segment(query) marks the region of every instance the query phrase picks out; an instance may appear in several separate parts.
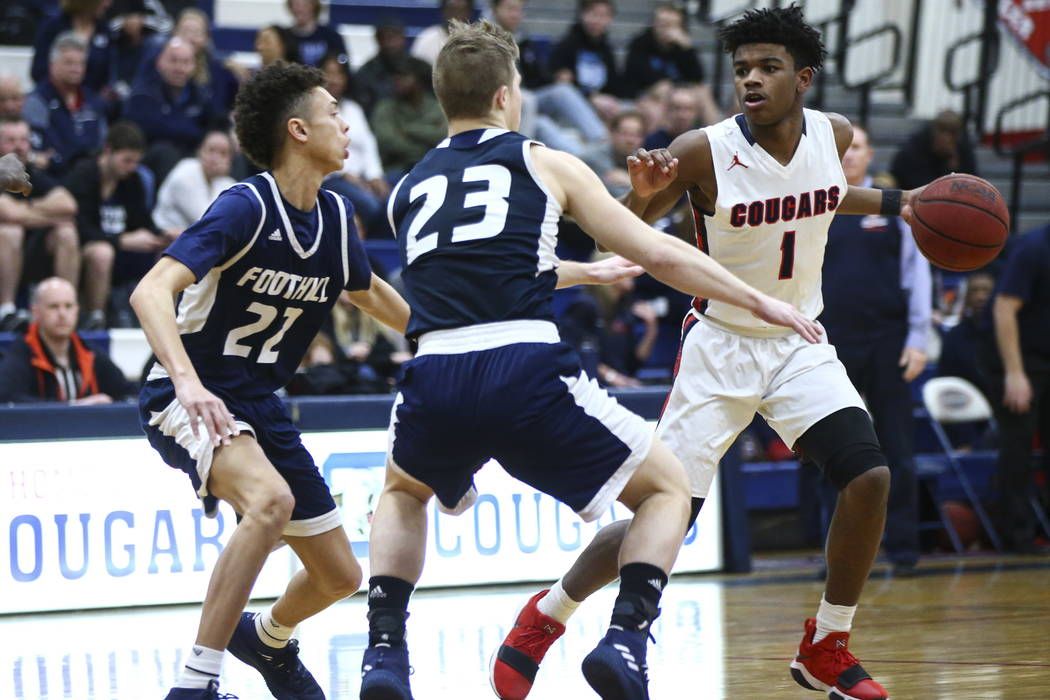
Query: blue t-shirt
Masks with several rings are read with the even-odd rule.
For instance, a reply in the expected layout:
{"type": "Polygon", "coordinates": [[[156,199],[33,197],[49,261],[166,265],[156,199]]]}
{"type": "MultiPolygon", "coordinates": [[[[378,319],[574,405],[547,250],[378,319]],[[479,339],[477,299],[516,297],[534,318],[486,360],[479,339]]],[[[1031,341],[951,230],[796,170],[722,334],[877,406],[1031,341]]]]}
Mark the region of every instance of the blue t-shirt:
{"type": "Polygon", "coordinates": [[[560,206],[533,173],[530,151],[532,142],[520,134],[497,128],[462,132],[434,147],[396,187],[387,204],[392,227],[398,236],[405,296],[412,310],[407,335],[412,338],[429,331],[504,321],[532,319],[553,320],[551,300],[557,277],[555,249],[560,206]]]}
{"type": "Polygon", "coordinates": [[[1026,355],[1034,355],[1050,359],[1050,224],[1027,232],[1019,237],[1011,247],[1006,266],[999,279],[997,292],[1021,299],[1024,303],[1017,315],[1022,353],[1026,355]]]}
{"type": "MultiPolygon", "coordinates": [[[[185,349],[204,386],[220,395],[251,398],[269,395],[291,378],[342,290],[362,290],[371,287],[371,267],[354,225],[352,205],[340,195],[321,189],[314,209],[301,212],[283,199],[271,174],[262,172],[222,192],[200,220],[183,232],[164,253],[187,266],[198,281],[184,291],[177,308],[177,323],[185,349]]],[[[168,376],[158,363],[148,379],[168,376]]]]}

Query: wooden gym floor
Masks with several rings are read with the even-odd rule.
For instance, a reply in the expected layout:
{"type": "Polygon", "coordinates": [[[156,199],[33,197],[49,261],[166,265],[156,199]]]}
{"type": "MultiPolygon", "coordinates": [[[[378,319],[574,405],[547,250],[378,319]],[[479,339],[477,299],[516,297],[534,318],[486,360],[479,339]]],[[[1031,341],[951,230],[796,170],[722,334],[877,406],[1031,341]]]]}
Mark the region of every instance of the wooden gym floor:
{"type": "MultiPolygon", "coordinates": [[[[892,579],[881,569],[873,573],[856,619],[851,647],[871,674],[888,688],[893,700],[1044,700],[1050,697],[1050,557],[924,559],[915,578],[892,579]]],[[[793,684],[786,667],[801,636],[803,618],[814,613],[822,591],[813,562],[780,558],[756,559],[756,573],[747,576],[717,575],[675,577],[664,596],[663,614],[654,626],[650,657],[653,700],[704,699],[824,698],[793,684]]],[[[161,700],[175,677],[194,635],[198,608],[191,605],[69,614],[44,614],[0,617],[0,698],[18,700],[161,700]]],[[[465,590],[423,591],[414,598],[409,626],[416,700],[490,700],[487,678],[488,659],[533,585],[465,590]]],[[[357,698],[360,658],[365,642],[364,597],[358,594],[301,626],[302,657],[332,700],[357,698]]],[[[616,589],[608,587],[582,606],[542,667],[531,697],[540,700],[596,698],[579,674],[579,662],[604,631],[616,589]]],[[[222,690],[248,700],[270,698],[258,674],[230,657],[224,669],[222,690]]]]}

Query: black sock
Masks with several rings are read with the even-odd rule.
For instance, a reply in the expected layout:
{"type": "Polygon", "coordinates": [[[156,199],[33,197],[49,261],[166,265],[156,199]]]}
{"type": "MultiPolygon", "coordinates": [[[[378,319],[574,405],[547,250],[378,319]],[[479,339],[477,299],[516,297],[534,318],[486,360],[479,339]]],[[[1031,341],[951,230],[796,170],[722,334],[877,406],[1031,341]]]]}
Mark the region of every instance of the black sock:
{"type": "Polygon", "coordinates": [[[414,585],[400,578],[388,576],[374,576],[369,579],[368,607],[369,633],[369,645],[386,644],[393,646],[400,646],[404,644],[405,634],[405,623],[408,616],[407,608],[410,597],[414,589],[414,585]]]}
{"type": "Polygon", "coordinates": [[[659,602],[668,577],[661,569],[653,565],[644,563],[630,563],[620,569],[620,590],[615,603],[611,623],[626,630],[647,632],[650,624],[659,614],[659,602]]]}

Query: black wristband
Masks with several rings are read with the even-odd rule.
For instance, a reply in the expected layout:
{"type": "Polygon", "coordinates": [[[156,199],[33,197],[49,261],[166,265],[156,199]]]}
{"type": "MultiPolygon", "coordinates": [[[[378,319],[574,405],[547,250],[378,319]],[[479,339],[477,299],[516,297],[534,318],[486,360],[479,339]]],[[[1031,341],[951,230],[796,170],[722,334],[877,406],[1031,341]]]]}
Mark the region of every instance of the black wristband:
{"type": "Polygon", "coordinates": [[[886,189],[882,191],[882,198],[880,210],[880,215],[891,216],[898,216],[902,208],[902,190],[898,189],[886,189]]]}

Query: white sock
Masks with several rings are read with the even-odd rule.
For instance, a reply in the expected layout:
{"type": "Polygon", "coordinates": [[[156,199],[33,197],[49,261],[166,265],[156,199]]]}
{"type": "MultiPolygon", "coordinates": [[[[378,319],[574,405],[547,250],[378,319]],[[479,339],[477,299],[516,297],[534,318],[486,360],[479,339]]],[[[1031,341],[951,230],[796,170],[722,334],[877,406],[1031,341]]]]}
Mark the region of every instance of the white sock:
{"type": "Polygon", "coordinates": [[[14,314],[17,310],[14,303],[0,303],[0,318],[10,314],[14,314]]]}
{"type": "Polygon", "coordinates": [[[255,625],[257,633],[261,641],[266,645],[273,648],[282,648],[286,646],[293,633],[295,628],[282,625],[273,617],[272,608],[268,612],[255,614],[255,625]]]}
{"type": "Polygon", "coordinates": [[[224,651],[207,648],[195,644],[188,654],[186,664],[183,669],[182,674],[174,687],[193,689],[206,689],[212,680],[218,680],[221,674],[221,669],[224,656],[224,651]]]}
{"type": "Polygon", "coordinates": [[[846,606],[829,604],[823,597],[816,616],[817,627],[813,637],[813,643],[817,643],[833,632],[850,632],[853,618],[858,606],[846,606]]]}
{"type": "Polygon", "coordinates": [[[537,601],[537,609],[543,614],[554,619],[564,625],[580,605],[580,602],[574,600],[565,592],[560,579],[551,588],[548,593],[537,601]]]}

